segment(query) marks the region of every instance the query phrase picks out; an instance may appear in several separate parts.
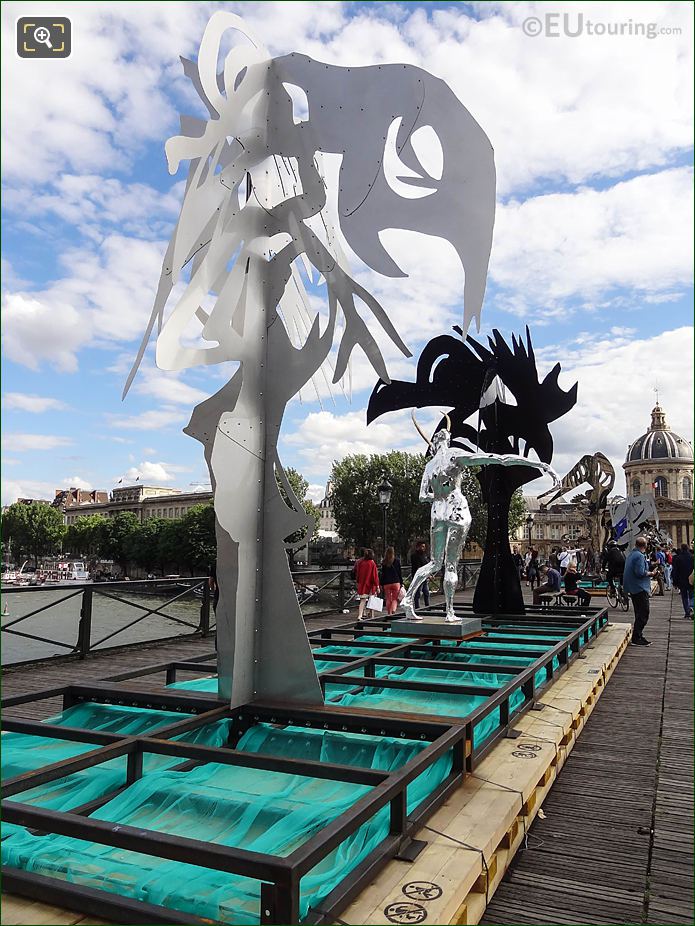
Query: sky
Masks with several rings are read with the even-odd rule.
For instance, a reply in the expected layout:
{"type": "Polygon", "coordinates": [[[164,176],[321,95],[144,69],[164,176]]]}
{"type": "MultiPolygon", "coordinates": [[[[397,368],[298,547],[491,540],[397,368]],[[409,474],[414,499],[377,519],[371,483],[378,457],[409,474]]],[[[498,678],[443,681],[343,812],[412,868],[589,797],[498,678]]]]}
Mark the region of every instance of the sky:
{"type": "MultiPolygon", "coordinates": [[[[602,450],[617,468],[616,490],[624,491],[621,466],[628,444],[647,429],[656,388],[671,427],[688,440],[693,440],[692,177],[692,92],[693,6],[682,2],[559,3],[201,2],[83,3],[3,2],[2,448],[3,505],[22,497],[52,498],[57,487],[107,488],[135,481],[190,491],[209,482],[200,444],[181,433],[195,404],[218,390],[231,373],[228,364],[167,374],[157,369],[150,350],[125,402],[120,397],[152,306],[163,256],[184,196],[185,168],[169,176],[163,143],[179,129],[179,113],[205,115],[182,72],[179,55],[195,58],[206,21],[218,8],[240,13],[274,54],[300,51],[324,62],[348,66],[392,62],[417,64],[446,81],[483,128],[494,146],[498,178],[496,222],[480,337],[497,327],[506,337],[529,326],[542,373],[561,362],[560,385],[579,384],[577,407],[554,426],[554,468],[562,475],[584,454],[602,450]],[[28,15],[65,15],[72,21],[72,55],[62,60],[23,60],[15,52],[15,19],[28,15]]],[[[313,499],[321,499],[333,461],[349,453],[424,448],[405,413],[394,413],[366,426],[365,405],[377,378],[358,347],[352,360],[352,396],[304,392],[287,407],[281,443],[282,461],[306,476],[313,499]]],[[[354,259],[356,276],[383,304],[416,359],[407,360],[383,344],[391,377],[413,379],[417,355],[430,337],[449,332],[462,318],[463,271],[445,240],[388,229],[383,238],[408,277],[382,278],[354,259]]],[[[543,490],[541,479],[527,489],[543,490]]]]}

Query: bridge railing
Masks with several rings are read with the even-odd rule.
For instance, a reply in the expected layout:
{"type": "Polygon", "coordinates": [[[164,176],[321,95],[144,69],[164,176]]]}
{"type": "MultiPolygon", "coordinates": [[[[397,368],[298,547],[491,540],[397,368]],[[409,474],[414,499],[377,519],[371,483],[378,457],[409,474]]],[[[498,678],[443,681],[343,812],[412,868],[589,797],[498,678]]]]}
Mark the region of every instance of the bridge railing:
{"type": "MultiPolygon", "coordinates": [[[[58,586],[9,586],[2,589],[3,609],[0,631],[3,647],[3,665],[8,666],[64,654],[85,658],[92,652],[128,645],[177,639],[189,636],[210,636],[216,628],[208,577],[193,577],[109,582],[72,583],[58,586]],[[42,593],[42,603],[32,607],[37,595],[42,593]],[[20,650],[17,645],[18,640],[27,641],[20,650]],[[46,594],[51,594],[51,601],[45,602],[46,594]]],[[[293,579],[304,618],[317,618],[358,608],[356,585],[350,570],[312,569],[294,570],[293,579]]],[[[474,586],[481,562],[468,560],[459,564],[459,588],[474,586]]],[[[441,576],[434,576],[429,582],[431,594],[437,595],[441,590],[441,576]]],[[[403,567],[404,580],[408,586],[411,576],[409,567],[403,567]]]]}
{"type": "Polygon", "coordinates": [[[95,650],[103,650],[129,643],[146,642],[198,635],[208,636],[215,630],[211,617],[209,578],[205,577],[66,584],[57,586],[10,586],[2,588],[3,610],[0,628],[4,652],[10,650],[10,658],[2,661],[6,666],[60,654],[76,654],[82,659],[95,650]],[[32,658],[12,658],[10,642],[18,638],[32,642],[24,653],[32,658]],[[199,608],[171,613],[171,606],[185,599],[190,603],[199,600],[199,608]],[[44,598],[50,593],[52,600],[33,608],[31,597],[39,594],[44,598]],[[102,601],[116,603],[112,608],[97,615],[95,606],[102,601]],[[133,640],[134,633],[139,633],[149,618],[148,630],[140,639],[133,640]],[[50,622],[59,624],[57,631],[64,639],[57,639],[50,622]],[[146,599],[153,596],[157,599],[150,603],[146,599]],[[158,619],[157,626],[153,627],[153,617],[158,619]],[[60,607],[67,602],[72,602],[66,608],[60,607]],[[179,633],[167,633],[168,628],[179,633]],[[118,618],[113,617],[117,608],[118,618]]]}

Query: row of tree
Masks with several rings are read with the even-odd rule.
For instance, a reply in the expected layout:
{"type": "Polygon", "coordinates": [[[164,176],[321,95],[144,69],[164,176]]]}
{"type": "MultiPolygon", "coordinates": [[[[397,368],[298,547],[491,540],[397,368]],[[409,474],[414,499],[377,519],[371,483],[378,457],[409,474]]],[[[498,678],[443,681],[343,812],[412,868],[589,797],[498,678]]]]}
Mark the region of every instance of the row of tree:
{"type": "MultiPolygon", "coordinates": [[[[3,542],[11,541],[13,558],[17,563],[31,556],[36,564],[40,556],[56,552],[82,557],[113,560],[124,572],[130,563],[148,571],[171,569],[196,573],[208,571],[216,555],[214,510],[210,503],[193,506],[179,519],[150,518],[142,522],[131,512],[122,512],[110,518],[94,514],[80,517],[66,528],[60,511],[44,503],[18,503],[8,506],[3,516],[3,542]]],[[[351,455],[332,466],[333,508],[338,533],[345,543],[356,547],[369,546],[379,549],[383,544],[383,514],[378,497],[378,488],[385,474],[393,487],[388,513],[387,540],[404,557],[417,537],[427,537],[429,529],[429,506],[419,501],[419,489],[426,460],[424,455],[396,451],[380,455],[351,455]]],[[[469,540],[485,547],[487,513],[475,471],[464,473],[463,490],[468,499],[472,517],[469,540]]],[[[313,536],[318,529],[320,511],[306,498],[308,483],[296,470],[288,469],[286,473],[294,491],[314,520],[313,536]]],[[[512,499],[509,528],[511,532],[522,523],[525,513],[523,498],[519,490],[512,499]]],[[[298,547],[308,539],[295,534],[289,540],[298,547]]]]}
{"type": "MultiPolygon", "coordinates": [[[[57,553],[83,558],[112,560],[124,573],[131,564],[152,573],[170,570],[179,572],[206,573],[216,557],[215,519],[212,504],[194,505],[179,519],[150,518],[141,522],[133,512],[121,512],[112,517],[95,514],[81,516],[68,526],[64,526],[62,513],[48,504],[36,502],[28,503],[17,502],[5,509],[2,520],[3,544],[10,544],[14,561],[19,563],[30,557],[36,566],[40,557],[57,553]]],[[[313,518],[313,535],[318,528],[319,510],[306,498],[308,483],[296,470],[288,469],[287,476],[293,490],[313,518]]],[[[289,540],[298,546],[306,542],[306,538],[293,535],[289,540]]]]}
{"type": "Polygon", "coordinates": [[[211,503],[194,506],[178,519],[151,518],[141,522],[133,512],[121,512],[112,517],[93,514],[79,517],[69,526],[64,526],[61,512],[44,503],[16,503],[8,507],[3,516],[3,541],[11,543],[12,555],[17,563],[30,556],[37,565],[39,557],[56,553],[82,558],[112,560],[124,573],[130,563],[149,571],[161,571],[168,568],[196,572],[208,570],[216,555],[214,512],[211,503]]]}
{"type": "MultiPolygon", "coordinates": [[[[393,488],[387,514],[386,540],[404,557],[415,539],[428,537],[430,521],[430,506],[419,501],[419,491],[426,460],[425,455],[394,451],[386,454],[365,455],[361,454],[351,455],[334,464],[332,472],[333,494],[332,500],[337,532],[344,541],[357,547],[366,546],[378,549],[383,545],[383,512],[379,503],[378,488],[385,474],[393,488]]],[[[463,473],[462,490],[468,500],[472,518],[469,540],[485,548],[487,524],[487,506],[482,499],[480,485],[476,477],[477,469],[471,468],[463,473]]],[[[520,526],[525,516],[525,504],[520,489],[512,497],[509,522],[510,533],[520,526]]]]}

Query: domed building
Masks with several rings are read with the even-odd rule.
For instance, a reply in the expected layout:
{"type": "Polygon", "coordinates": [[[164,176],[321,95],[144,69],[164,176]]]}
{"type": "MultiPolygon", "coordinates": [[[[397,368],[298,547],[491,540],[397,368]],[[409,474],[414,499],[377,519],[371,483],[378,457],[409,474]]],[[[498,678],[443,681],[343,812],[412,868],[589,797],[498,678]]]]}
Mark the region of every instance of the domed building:
{"type": "Polygon", "coordinates": [[[651,424],[648,430],[629,446],[624,466],[626,480],[626,494],[633,496],[651,492],[655,495],[661,528],[670,534],[675,544],[690,543],[693,535],[693,448],[689,442],[671,430],[662,407],[657,403],[651,413],[651,424]]]}

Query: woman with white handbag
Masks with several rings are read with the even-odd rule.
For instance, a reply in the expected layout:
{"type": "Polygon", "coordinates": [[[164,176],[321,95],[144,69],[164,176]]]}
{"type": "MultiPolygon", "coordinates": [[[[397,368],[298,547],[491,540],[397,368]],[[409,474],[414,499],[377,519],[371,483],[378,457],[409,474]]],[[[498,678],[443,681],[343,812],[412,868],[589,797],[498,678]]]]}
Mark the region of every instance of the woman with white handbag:
{"type": "Polygon", "coordinates": [[[383,610],[383,601],[377,597],[379,590],[379,578],[373,550],[365,549],[363,558],[355,564],[355,576],[357,583],[357,594],[359,601],[358,619],[363,621],[365,608],[368,612],[367,617],[371,619],[374,610],[383,610]]]}

